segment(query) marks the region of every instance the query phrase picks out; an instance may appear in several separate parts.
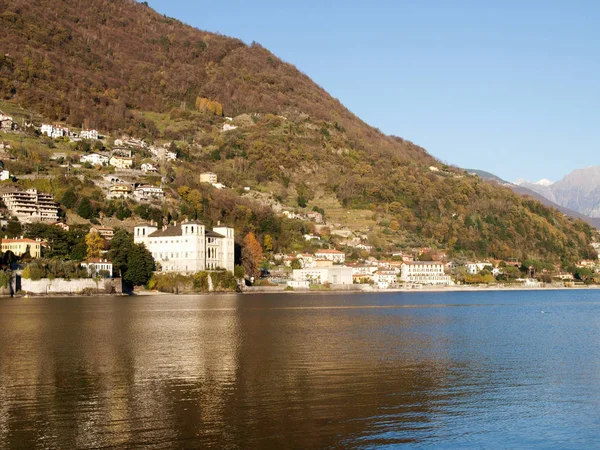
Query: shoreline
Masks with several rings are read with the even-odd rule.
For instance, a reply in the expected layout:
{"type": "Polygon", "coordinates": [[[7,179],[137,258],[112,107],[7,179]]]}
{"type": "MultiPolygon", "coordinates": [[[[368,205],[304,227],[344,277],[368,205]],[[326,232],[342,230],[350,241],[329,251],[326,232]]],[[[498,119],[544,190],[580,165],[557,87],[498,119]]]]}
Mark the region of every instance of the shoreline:
{"type": "Polygon", "coordinates": [[[177,294],[157,291],[136,291],[130,294],[117,294],[99,293],[91,295],[85,295],[73,293],[29,294],[16,294],[12,297],[7,295],[1,297],[8,298],[44,298],[75,297],[80,298],[91,297],[143,297],[166,296],[198,296],[225,295],[229,296],[238,295],[265,295],[284,294],[288,295],[309,294],[321,295],[326,294],[382,294],[405,293],[434,293],[457,292],[485,292],[514,291],[532,291],[595,290],[600,289],[600,285],[568,286],[533,286],[529,287],[521,286],[459,286],[437,287],[409,288],[371,289],[339,289],[335,288],[314,290],[306,289],[285,290],[281,289],[270,289],[266,287],[262,289],[245,290],[241,292],[228,291],[216,292],[182,292],[177,294]]]}

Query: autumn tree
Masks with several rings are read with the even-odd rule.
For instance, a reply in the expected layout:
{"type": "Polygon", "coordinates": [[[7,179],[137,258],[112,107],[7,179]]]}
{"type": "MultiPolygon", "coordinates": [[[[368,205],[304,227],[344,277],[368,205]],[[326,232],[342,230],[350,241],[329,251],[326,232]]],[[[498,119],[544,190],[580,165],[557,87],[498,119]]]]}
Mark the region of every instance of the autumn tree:
{"type": "Polygon", "coordinates": [[[213,101],[207,98],[201,97],[196,97],[196,106],[199,111],[204,112],[210,112],[216,115],[221,116],[223,115],[223,107],[219,102],[213,101]]]}
{"type": "Polygon", "coordinates": [[[247,274],[254,277],[258,277],[260,273],[260,264],[263,258],[263,252],[260,244],[253,233],[249,232],[243,239],[242,262],[247,274]]]}
{"type": "Polygon", "coordinates": [[[85,241],[87,248],[86,256],[88,259],[95,258],[100,258],[101,254],[105,247],[105,241],[103,237],[99,233],[95,232],[90,232],[85,236],[85,241]]]}
{"type": "Polygon", "coordinates": [[[265,251],[269,252],[273,250],[273,239],[271,235],[267,234],[266,236],[265,234],[263,246],[265,251]]]}

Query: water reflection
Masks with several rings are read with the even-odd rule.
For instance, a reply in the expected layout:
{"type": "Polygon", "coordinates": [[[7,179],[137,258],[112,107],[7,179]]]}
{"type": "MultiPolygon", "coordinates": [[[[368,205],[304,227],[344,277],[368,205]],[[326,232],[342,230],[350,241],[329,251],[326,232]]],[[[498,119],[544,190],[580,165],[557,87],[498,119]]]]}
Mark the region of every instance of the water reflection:
{"type": "MultiPolygon", "coordinates": [[[[573,426],[563,416],[598,405],[598,359],[589,360],[589,350],[598,351],[598,341],[585,343],[585,338],[551,339],[557,332],[564,338],[569,329],[559,330],[561,323],[570,325],[584,314],[591,318],[588,339],[599,319],[590,313],[596,302],[564,306],[561,315],[544,322],[528,310],[526,301],[516,307],[505,298],[493,298],[481,307],[482,299],[450,298],[464,308],[435,307],[441,297],[319,296],[254,297],[250,296],[160,297],[151,298],[17,299],[0,301],[0,440],[5,448],[87,448],[108,446],[254,448],[368,447],[401,443],[440,445],[467,442],[485,445],[524,441],[523,433],[513,430],[516,412],[531,428],[540,420],[539,407],[553,422],[538,422],[543,431],[550,425],[573,426]],[[548,341],[556,353],[551,359],[536,358],[533,351],[549,356],[548,341]],[[563,389],[577,384],[566,403],[563,389]],[[576,358],[583,353],[572,349],[582,345],[587,347],[587,357],[576,358]],[[412,302],[423,308],[405,308],[412,302]],[[564,365],[575,360],[576,369],[564,365]]],[[[548,444],[548,434],[542,434],[539,442],[529,439],[529,445],[548,444]]],[[[579,418],[584,425],[592,418],[579,418]]]]}

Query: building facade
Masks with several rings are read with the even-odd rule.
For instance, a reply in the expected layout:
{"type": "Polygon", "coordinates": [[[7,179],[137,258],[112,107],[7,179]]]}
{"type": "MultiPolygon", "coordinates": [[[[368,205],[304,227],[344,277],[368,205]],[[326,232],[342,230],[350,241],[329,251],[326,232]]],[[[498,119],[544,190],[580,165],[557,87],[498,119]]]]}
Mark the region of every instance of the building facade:
{"type": "Polygon", "coordinates": [[[203,183],[208,183],[212,184],[218,182],[218,179],[216,174],[212,172],[205,172],[200,174],[200,182],[203,183]]]}
{"type": "Polygon", "coordinates": [[[91,277],[95,277],[112,278],[113,272],[113,264],[106,259],[94,258],[81,263],[81,266],[86,269],[88,273],[91,277]]]}
{"type": "Polygon", "coordinates": [[[135,198],[141,201],[143,200],[160,199],[164,198],[165,196],[163,189],[159,187],[147,185],[143,185],[136,188],[134,192],[135,198]]]}
{"type": "Polygon", "coordinates": [[[79,137],[83,139],[88,139],[95,140],[99,139],[99,134],[97,130],[93,129],[89,130],[82,130],[80,133],[79,137]]]}
{"type": "Polygon", "coordinates": [[[321,284],[325,283],[338,284],[353,284],[352,268],[348,267],[335,267],[331,267],[295,269],[293,270],[292,279],[295,281],[307,281],[312,284],[321,284]]]}
{"type": "Polygon", "coordinates": [[[326,259],[334,262],[335,263],[341,264],[345,262],[345,253],[337,250],[332,250],[326,249],[324,250],[320,250],[315,253],[315,258],[320,259],[326,259]]]}
{"type": "Polygon", "coordinates": [[[22,238],[10,239],[6,238],[2,239],[1,248],[3,253],[9,251],[10,251],[17,256],[21,256],[29,251],[29,254],[34,258],[39,258],[41,255],[41,242],[34,240],[21,237],[22,238]]]}
{"type": "Polygon", "coordinates": [[[131,168],[133,164],[133,160],[130,158],[124,157],[114,156],[110,158],[109,163],[112,166],[119,169],[129,169],[131,168]]]}
{"type": "Polygon", "coordinates": [[[104,165],[109,163],[109,158],[106,156],[95,153],[84,155],[83,154],[80,158],[80,163],[85,163],[87,162],[94,165],[104,165]]]}
{"type": "Polygon", "coordinates": [[[51,194],[42,193],[33,188],[25,191],[14,191],[4,192],[2,195],[3,200],[11,216],[16,216],[19,221],[27,223],[34,222],[46,222],[53,223],[58,221],[58,206],[51,194]]]}
{"type": "Polygon", "coordinates": [[[160,229],[150,224],[139,224],[134,229],[134,241],[145,245],[152,255],[157,264],[157,270],[167,272],[195,272],[205,270],[225,269],[234,272],[234,254],[235,250],[234,229],[229,227],[216,227],[212,230],[207,230],[205,226],[198,222],[184,222],[179,224],[164,227],[160,229]]]}
{"type": "Polygon", "coordinates": [[[450,276],[445,274],[444,269],[444,264],[439,261],[417,261],[415,262],[404,262],[401,267],[401,280],[407,283],[425,284],[448,285],[453,284],[450,276]]]}

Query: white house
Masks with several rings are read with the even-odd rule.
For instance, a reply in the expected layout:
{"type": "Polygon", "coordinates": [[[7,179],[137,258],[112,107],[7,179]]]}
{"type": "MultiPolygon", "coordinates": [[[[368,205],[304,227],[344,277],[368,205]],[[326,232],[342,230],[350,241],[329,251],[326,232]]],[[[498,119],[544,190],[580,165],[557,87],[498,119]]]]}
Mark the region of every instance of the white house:
{"type": "Polygon", "coordinates": [[[99,139],[99,134],[97,130],[92,129],[90,130],[82,130],[78,136],[82,139],[86,139],[95,140],[99,139]]]}
{"type": "Polygon", "coordinates": [[[473,274],[471,275],[477,274],[487,267],[491,270],[493,266],[492,265],[491,263],[487,262],[468,262],[465,264],[466,272],[469,274],[473,274]]]}
{"type": "Polygon", "coordinates": [[[104,165],[109,163],[109,158],[106,156],[95,153],[91,153],[93,154],[88,154],[80,156],[80,162],[83,163],[89,163],[93,165],[104,165]]]}
{"type": "Polygon", "coordinates": [[[5,181],[11,179],[11,175],[9,171],[5,169],[1,171],[0,172],[0,181],[5,181]]]}
{"type": "Polygon", "coordinates": [[[164,198],[165,196],[163,189],[159,187],[147,185],[143,185],[136,188],[134,192],[134,196],[139,200],[143,200],[158,199],[164,198]]]}
{"type": "Polygon", "coordinates": [[[160,229],[151,224],[141,224],[134,227],[134,243],[143,243],[151,253],[158,265],[157,270],[167,272],[195,272],[205,270],[212,270],[221,268],[233,272],[234,268],[234,229],[227,227],[216,227],[211,231],[206,229],[204,225],[196,221],[165,226],[160,229]]]}
{"type": "Polygon", "coordinates": [[[449,275],[444,274],[444,264],[439,261],[416,261],[414,262],[403,262],[401,268],[401,280],[408,283],[447,285],[453,284],[453,283],[449,275]]]}
{"type": "Polygon", "coordinates": [[[352,268],[341,266],[334,266],[330,267],[321,267],[297,269],[293,270],[292,279],[296,281],[308,281],[312,284],[321,284],[325,283],[338,284],[353,284],[352,268]]]}
{"type": "Polygon", "coordinates": [[[68,128],[58,125],[42,124],[41,133],[46,135],[54,139],[56,138],[69,136],[70,132],[68,128]]]}
{"type": "Polygon", "coordinates": [[[81,263],[81,266],[87,270],[89,275],[93,277],[102,276],[105,278],[112,278],[113,270],[113,264],[106,259],[96,258],[91,259],[81,263]]]}
{"type": "Polygon", "coordinates": [[[345,253],[337,250],[329,249],[320,250],[315,253],[315,259],[325,259],[341,264],[345,262],[345,253]]]}
{"type": "Polygon", "coordinates": [[[373,280],[377,286],[384,289],[396,284],[398,280],[398,272],[393,270],[379,270],[373,274],[373,280]]]}

